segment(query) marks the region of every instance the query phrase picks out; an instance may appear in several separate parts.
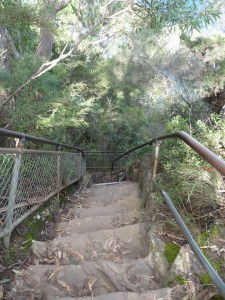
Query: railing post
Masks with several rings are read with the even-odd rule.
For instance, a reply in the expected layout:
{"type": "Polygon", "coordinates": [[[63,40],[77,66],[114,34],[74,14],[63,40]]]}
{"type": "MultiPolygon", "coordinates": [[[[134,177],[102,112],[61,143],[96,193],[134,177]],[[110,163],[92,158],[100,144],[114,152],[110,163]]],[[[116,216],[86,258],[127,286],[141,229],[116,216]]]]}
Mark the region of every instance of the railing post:
{"type": "Polygon", "coordinates": [[[57,154],[56,171],[56,188],[58,192],[57,195],[57,206],[59,203],[59,190],[62,183],[61,180],[61,145],[57,147],[56,148],[57,154]]]}
{"type": "Polygon", "coordinates": [[[15,157],[13,169],[12,174],[12,178],[11,182],[10,189],[8,204],[6,217],[4,222],[5,224],[5,228],[7,229],[11,229],[10,233],[3,237],[3,242],[4,246],[8,249],[9,248],[10,238],[13,228],[12,224],[13,224],[14,209],[16,201],[17,194],[17,190],[19,179],[20,170],[22,159],[22,155],[24,144],[25,139],[18,140],[17,138],[17,142],[16,146],[18,150],[18,152],[15,157]]]}
{"type": "Polygon", "coordinates": [[[152,179],[155,180],[157,172],[157,170],[159,159],[159,153],[161,141],[156,141],[155,146],[155,153],[154,162],[152,179]]]}
{"type": "Polygon", "coordinates": [[[86,156],[85,158],[81,152],[82,169],[82,176],[86,174],[86,156]]]}

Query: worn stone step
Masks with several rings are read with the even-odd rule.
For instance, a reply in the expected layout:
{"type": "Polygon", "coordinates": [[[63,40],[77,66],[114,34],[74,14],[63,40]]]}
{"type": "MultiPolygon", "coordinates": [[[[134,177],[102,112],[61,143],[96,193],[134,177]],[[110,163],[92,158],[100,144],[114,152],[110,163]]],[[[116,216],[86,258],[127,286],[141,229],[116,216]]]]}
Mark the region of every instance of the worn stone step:
{"type": "MultiPolygon", "coordinates": [[[[97,205],[103,205],[105,206],[110,204],[120,202],[118,201],[130,202],[134,200],[135,201],[140,198],[140,194],[139,191],[132,191],[124,195],[119,195],[116,193],[104,194],[101,196],[94,196],[90,195],[90,196],[83,199],[77,202],[83,203],[81,204],[86,205],[92,205],[90,206],[97,205]]],[[[140,200],[139,199],[139,204],[140,202],[140,200]]]]}
{"type": "Polygon", "coordinates": [[[95,206],[88,208],[80,207],[82,208],[76,208],[75,211],[75,215],[79,218],[85,218],[95,216],[107,216],[114,215],[120,213],[126,213],[126,212],[134,210],[136,207],[136,203],[132,204],[132,202],[130,205],[125,203],[125,205],[122,201],[117,203],[106,206],[95,206]]]}
{"type": "Polygon", "coordinates": [[[64,264],[78,264],[87,261],[102,259],[116,261],[121,261],[130,258],[142,258],[147,256],[149,251],[149,246],[146,237],[146,231],[148,227],[148,223],[140,223],[113,229],[98,231],[82,234],[73,234],[70,236],[58,238],[50,242],[43,242],[33,241],[32,250],[34,255],[41,261],[45,258],[52,258],[60,256],[60,262],[64,264]],[[57,254],[61,252],[61,256],[57,254]]]}
{"type": "Polygon", "coordinates": [[[56,229],[57,233],[61,236],[67,236],[73,233],[81,234],[91,232],[116,228],[137,223],[142,222],[146,220],[145,212],[142,212],[135,210],[132,211],[108,216],[95,216],[79,219],[81,218],[76,218],[68,222],[61,222],[56,225],[56,229]]]}
{"type": "Polygon", "coordinates": [[[110,293],[105,295],[101,295],[96,297],[82,297],[77,298],[69,297],[62,297],[50,298],[47,300],[175,300],[171,298],[171,293],[172,289],[170,288],[164,288],[162,289],[152,290],[146,293],[138,293],[124,292],[110,293]]]}
{"type": "MultiPolygon", "coordinates": [[[[87,262],[81,265],[58,266],[50,265],[38,265],[30,266],[22,275],[17,278],[16,285],[14,288],[18,300],[25,299],[32,299],[30,297],[33,293],[35,297],[34,299],[56,299],[62,297],[84,297],[104,295],[102,299],[107,299],[106,294],[121,292],[143,293],[160,288],[160,284],[155,280],[153,272],[145,259],[141,259],[137,260],[132,260],[120,264],[106,261],[91,262],[87,262]]],[[[154,291],[149,294],[152,296],[163,293],[159,291],[154,291]]],[[[119,299],[118,295],[111,295],[113,299],[119,299]]]]}
{"type": "Polygon", "coordinates": [[[123,196],[129,195],[130,193],[135,191],[139,191],[139,188],[138,183],[127,181],[126,182],[122,182],[115,185],[102,185],[104,186],[98,185],[99,186],[94,186],[91,188],[90,189],[90,194],[94,197],[102,196],[103,194],[110,195],[110,193],[112,193],[123,196]]]}
{"type": "Polygon", "coordinates": [[[110,215],[120,212],[125,212],[141,208],[141,201],[139,197],[135,194],[136,195],[131,195],[126,197],[114,199],[109,201],[100,199],[86,199],[80,204],[74,206],[75,210],[75,215],[79,216],[81,218],[93,216],[110,215]]]}

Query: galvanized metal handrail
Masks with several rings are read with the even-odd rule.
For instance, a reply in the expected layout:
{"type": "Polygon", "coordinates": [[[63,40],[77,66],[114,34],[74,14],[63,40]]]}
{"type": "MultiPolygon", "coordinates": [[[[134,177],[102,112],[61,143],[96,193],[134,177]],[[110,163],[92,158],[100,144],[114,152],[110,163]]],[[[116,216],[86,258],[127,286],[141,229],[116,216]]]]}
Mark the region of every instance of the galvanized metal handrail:
{"type": "Polygon", "coordinates": [[[192,250],[201,264],[205,270],[209,275],[214,283],[217,287],[221,294],[225,297],[225,284],[220,277],[216,271],[209,262],[198,246],[192,235],[185,224],[181,217],[176,209],[167,193],[154,181],[153,181],[155,185],[159,190],[166,203],[170,210],[173,215],[174,218],[178,224],[181,230],[192,250]]]}
{"type": "Polygon", "coordinates": [[[177,132],[170,134],[166,135],[153,139],[146,143],[138,146],[126,152],[120,156],[112,162],[112,170],[113,170],[115,162],[117,161],[128,154],[135,151],[148,145],[150,146],[158,141],[165,140],[165,139],[178,138],[182,140],[188,145],[206,161],[218,171],[223,175],[225,176],[225,161],[224,161],[211,151],[191,136],[187,133],[183,131],[177,131],[177,132]]]}
{"type": "Polygon", "coordinates": [[[1,128],[0,129],[0,135],[22,139],[23,139],[39,143],[43,144],[47,144],[56,146],[61,148],[65,148],[74,150],[77,152],[82,153],[83,157],[85,157],[84,151],[80,148],[75,147],[65,144],[56,142],[41,138],[33,136],[27,135],[27,134],[14,131],[1,128]]]}
{"type": "MultiPolygon", "coordinates": [[[[199,261],[205,270],[209,275],[214,283],[217,287],[221,294],[221,295],[225,297],[225,284],[220,277],[216,271],[209,262],[200,249],[181,217],[172,202],[167,193],[153,180],[153,182],[159,190],[180,228],[188,243],[199,261]]],[[[112,172],[114,167],[115,162],[127,155],[139,149],[149,145],[150,146],[155,143],[157,144],[155,148],[159,147],[158,142],[167,139],[175,138],[179,138],[185,142],[188,145],[206,161],[218,171],[223,175],[225,175],[225,162],[211,151],[185,132],[179,131],[174,133],[166,135],[153,139],[146,143],[138,146],[128,151],[116,159],[112,163],[112,172]]],[[[157,149],[156,154],[156,159],[154,167],[153,173],[156,173],[157,161],[158,158],[157,155],[159,149],[157,149]]]]}

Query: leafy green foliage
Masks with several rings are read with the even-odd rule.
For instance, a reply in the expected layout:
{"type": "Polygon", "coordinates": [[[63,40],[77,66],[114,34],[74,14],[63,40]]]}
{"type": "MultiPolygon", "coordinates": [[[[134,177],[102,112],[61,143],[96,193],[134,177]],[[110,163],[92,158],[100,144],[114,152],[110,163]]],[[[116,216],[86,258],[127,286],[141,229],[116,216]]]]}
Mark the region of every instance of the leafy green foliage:
{"type": "MultiPolygon", "coordinates": [[[[81,125],[87,126],[87,122],[85,121],[85,117],[89,112],[92,108],[94,99],[92,98],[86,99],[80,95],[77,88],[78,86],[75,85],[63,90],[65,91],[63,93],[58,99],[52,99],[53,101],[49,103],[51,107],[46,113],[46,116],[39,117],[38,125],[46,128],[67,127],[78,127],[81,125]]],[[[84,85],[82,85],[82,89],[87,87],[84,85]]],[[[81,83],[79,87],[81,88],[81,83]]]]}
{"type": "MultiPolygon", "coordinates": [[[[166,119],[174,117],[177,113],[173,105],[179,108],[185,117],[189,117],[190,111],[196,105],[196,101],[190,99],[198,99],[198,90],[195,94],[197,77],[201,78],[202,73],[196,74],[196,69],[201,69],[191,55],[203,50],[206,44],[212,52],[215,47],[210,44],[210,39],[193,42],[200,46],[195,48],[187,38],[185,49],[178,47],[179,41],[176,33],[168,36],[168,29],[178,24],[182,28],[197,29],[218,17],[221,3],[213,1],[208,7],[204,7],[203,1],[197,5],[195,1],[140,1],[133,5],[133,9],[120,1],[113,1],[109,4],[104,0],[97,0],[94,4],[88,0],[82,1],[79,7],[79,1],[74,1],[63,10],[54,18],[55,14],[54,7],[43,1],[2,1],[0,3],[2,10],[0,22],[6,26],[13,38],[16,47],[23,50],[21,59],[12,61],[11,66],[11,74],[0,73],[1,83],[5,89],[13,91],[26,81],[36,71],[43,61],[33,54],[37,45],[38,37],[37,27],[46,27],[55,38],[53,50],[53,58],[57,58],[66,42],[68,46],[72,45],[85,35],[103,16],[116,14],[115,18],[107,18],[97,26],[95,31],[90,33],[84,43],[84,47],[79,48],[73,57],[60,64],[51,71],[32,82],[19,94],[14,99],[13,109],[9,110],[11,128],[53,138],[75,143],[91,149],[111,150],[127,149],[162,133],[167,125],[166,119]],[[173,39],[177,44],[176,50],[167,44],[173,39]],[[110,50],[112,37],[115,44],[115,52],[110,50]],[[91,43],[91,47],[86,53],[82,52],[85,47],[91,43]],[[136,30],[135,23],[139,24],[141,30],[136,30]],[[136,14],[139,8],[141,14],[136,14]],[[187,94],[191,91],[189,99],[187,94]],[[116,57],[111,53],[117,53],[116,57]]],[[[186,121],[182,121],[186,130],[191,127],[186,121]]],[[[180,152],[179,157],[183,158],[185,152],[180,152]]],[[[208,75],[211,79],[210,71],[206,70],[208,75]]]]}
{"type": "Polygon", "coordinates": [[[9,32],[14,43],[17,49],[21,52],[35,51],[37,45],[38,39],[37,30],[36,28],[40,26],[46,26],[50,28],[51,24],[48,19],[44,18],[44,15],[39,12],[39,6],[31,2],[19,0],[0,0],[0,8],[1,12],[0,19],[0,26],[6,27],[9,32]]]}
{"type": "Polygon", "coordinates": [[[137,6],[139,11],[140,11],[147,16],[144,16],[150,18],[151,27],[156,28],[161,28],[165,26],[172,28],[177,25],[179,26],[182,31],[187,31],[200,30],[202,26],[206,26],[215,21],[220,16],[220,12],[223,1],[213,1],[209,4],[205,4],[205,1],[201,0],[199,1],[191,0],[193,1],[171,0],[166,1],[162,0],[154,1],[143,0],[138,2],[137,6]]]}

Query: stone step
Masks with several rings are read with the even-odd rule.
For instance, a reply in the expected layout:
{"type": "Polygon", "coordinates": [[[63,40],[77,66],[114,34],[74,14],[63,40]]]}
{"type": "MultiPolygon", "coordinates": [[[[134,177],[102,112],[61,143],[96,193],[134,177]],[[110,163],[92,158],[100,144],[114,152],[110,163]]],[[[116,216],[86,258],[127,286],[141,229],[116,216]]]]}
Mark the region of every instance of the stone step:
{"type": "Polygon", "coordinates": [[[82,297],[76,298],[70,297],[50,298],[46,300],[173,300],[171,296],[171,293],[172,289],[170,288],[164,288],[162,289],[152,290],[146,293],[138,293],[124,292],[110,293],[105,295],[101,295],[96,297],[82,297]]]}
{"type": "Polygon", "coordinates": [[[58,238],[50,242],[44,242],[34,241],[31,249],[36,257],[41,261],[45,258],[52,259],[55,257],[60,256],[59,261],[63,264],[78,264],[87,261],[101,259],[121,262],[125,259],[134,258],[132,259],[147,257],[149,250],[149,246],[146,237],[146,231],[148,227],[148,223],[140,223],[136,224],[113,229],[98,231],[82,234],[73,234],[70,236],[58,238]]]}
{"type": "Polygon", "coordinates": [[[141,201],[139,197],[135,194],[133,195],[128,196],[121,198],[116,198],[112,200],[103,199],[99,199],[99,198],[92,200],[94,199],[89,198],[85,199],[78,204],[75,204],[74,207],[75,215],[79,216],[81,218],[94,216],[111,215],[120,212],[125,212],[141,208],[141,201]]]}
{"type": "MultiPolygon", "coordinates": [[[[131,191],[125,195],[121,195],[116,193],[111,192],[110,194],[104,194],[101,196],[94,196],[90,195],[90,196],[83,199],[78,200],[80,201],[75,201],[78,202],[82,203],[85,205],[104,205],[109,205],[113,203],[116,203],[120,201],[129,202],[133,201],[134,198],[135,200],[140,198],[140,194],[139,191],[131,191]]],[[[140,199],[139,202],[140,204],[140,199]]]]}
{"type": "Polygon", "coordinates": [[[81,207],[75,209],[75,215],[79,218],[85,218],[95,216],[107,216],[114,215],[120,213],[125,213],[131,211],[135,209],[137,205],[137,203],[131,204],[133,203],[128,204],[124,204],[121,200],[120,202],[116,203],[106,206],[95,206],[88,208],[81,207]]]}
{"type": "Polygon", "coordinates": [[[140,222],[144,222],[146,219],[145,212],[142,212],[135,210],[125,213],[119,213],[114,215],[106,216],[94,216],[80,219],[79,217],[68,222],[61,222],[56,225],[56,230],[60,236],[67,236],[73,233],[81,234],[91,232],[110,229],[114,228],[118,228],[123,226],[130,225],[140,222]]]}
{"type": "Polygon", "coordinates": [[[93,184],[93,186],[103,186],[116,185],[126,183],[130,181],[120,181],[122,182],[118,181],[113,181],[115,182],[111,182],[99,183],[93,184]]]}
{"type": "MultiPolygon", "coordinates": [[[[62,297],[85,297],[98,296],[102,295],[100,299],[111,299],[107,296],[111,295],[112,299],[124,299],[117,296],[124,294],[125,299],[130,299],[125,296],[126,292],[139,293],[146,293],[152,297],[157,295],[168,294],[169,289],[154,291],[147,293],[150,290],[160,289],[160,284],[154,278],[154,274],[144,258],[137,260],[132,260],[120,264],[106,261],[91,262],[87,262],[81,265],[70,265],[66,266],[48,265],[38,265],[30,266],[22,275],[18,277],[14,289],[17,296],[15,299],[30,299],[31,294],[35,292],[35,299],[56,299],[62,297]],[[124,292],[121,294],[113,295],[110,293],[116,293],[118,292],[124,292]],[[26,296],[28,298],[21,298],[26,296]]],[[[149,299],[143,297],[139,299],[149,299]]]]}
{"type": "Polygon", "coordinates": [[[139,188],[138,183],[126,181],[127,182],[123,182],[116,184],[118,185],[105,185],[101,186],[101,185],[91,187],[89,193],[94,197],[102,196],[103,194],[108,195],[110,195],[110,193],[113,193],[118,195],[125,196],[129,195],[130,193],[135,191],[139,191],[139,188]]]}

